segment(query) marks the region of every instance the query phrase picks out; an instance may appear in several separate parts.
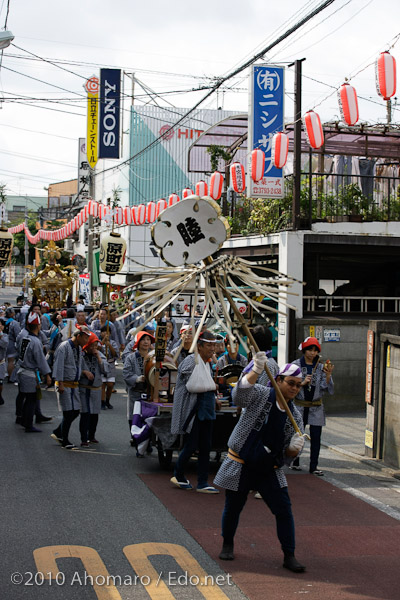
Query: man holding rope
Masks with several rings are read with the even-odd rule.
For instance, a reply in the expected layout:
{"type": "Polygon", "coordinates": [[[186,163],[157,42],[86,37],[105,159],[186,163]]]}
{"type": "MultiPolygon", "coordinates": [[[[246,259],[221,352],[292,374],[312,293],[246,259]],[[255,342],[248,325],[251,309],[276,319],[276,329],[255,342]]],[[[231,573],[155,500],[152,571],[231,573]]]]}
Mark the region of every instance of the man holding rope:
{"type": "MultiPolygon", "coordinates": [[[[229,451],[214,480],[215,484],[226,489],[225,507],[222,518],[223,545],[219,558],[223,560],[233,560],[234,537],[239,521],[240,514],[246,503],[249,490],[257,490],[275,517],[277,526],[277,533],[284,555],[283,567],[298,573],[306,570],[295,558],[295,531],[290,499],[287,488],[287,481],[282,468],[284,464],[289,464],[302,450],[304,443],[303,437],[295,431],[274,388],[255,384],[268,358],[264,351],[255,354],[251,370],[240,379],[232,394],[235,405],[245,408],[237,424],[228,441],[229,451]]],[[[292,402],[302,383],[301,368],[290,363],[281,368],[275,378],[278,387],[289,407],[298,426],[302,432],[302,419],[292,402]]]]}

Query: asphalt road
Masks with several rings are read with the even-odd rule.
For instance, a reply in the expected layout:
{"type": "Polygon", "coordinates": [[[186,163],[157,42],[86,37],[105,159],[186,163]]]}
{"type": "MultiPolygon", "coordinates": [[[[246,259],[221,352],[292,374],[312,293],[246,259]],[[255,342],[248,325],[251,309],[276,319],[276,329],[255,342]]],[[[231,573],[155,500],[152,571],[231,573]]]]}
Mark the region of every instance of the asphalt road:
{"type": "MultiPolygon", "coordinates": [[[[89,599],[100,598],[104,600],[155,598],[201,598],[194,586],[197,576],[208,575],[206,597],[237,600],[245,598],[223,570],[201,547],[142,481],[138,474],[161,473],[157,457],[152,456],[142,460],[136,458],[134,449],[129,445],[129,432],[126,417],[126,400],[122,393],[112,394],[113,410],[102,411],[96,436],[101,443],[96,447],[74,451],[64,449],[49,436],[59,419],[54,392],[43,392],[42,407],[43,414],[55,416],[53,423],[39,425],[43,433],[28,434],[14,422],[15,397],[17,389],[14,385],[4,384],[5,405],[0,407],[0,442],[2,450],[0,499],[2,531],[0,542],[2,560],[1,564],[0,598],[10,600],[16,598],[89,599]],[[90,578],[85,578],[85,567],[87,572],[100,576],[96,590],[92,587],[90,578]],[[116,576],[116,586],[103,585],[102,577],[116,576]],[[37,572],[46,573],[47,581],[43,583],[37,572]],[[219,578],[214,586],[212,577],[219,578]]],[[[78,425],[76,420],[71,427],[70,440],[79,444],[78,425]]]]}

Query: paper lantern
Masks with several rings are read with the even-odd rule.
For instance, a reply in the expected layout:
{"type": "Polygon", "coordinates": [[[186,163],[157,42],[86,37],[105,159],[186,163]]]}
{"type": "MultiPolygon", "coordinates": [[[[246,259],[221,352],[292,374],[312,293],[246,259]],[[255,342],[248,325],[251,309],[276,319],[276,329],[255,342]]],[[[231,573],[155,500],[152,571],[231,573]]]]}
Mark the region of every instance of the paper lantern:
{"type": "Polygon", "coordinates": [[[394,57],[388,52],[382,52],[376,60],[375,70],[377,93],[385,100],[389,100],[396,92],[396,62],[394,57]]]}
{"type": "Polygon", "coordinates": [[[265,153],[260,149],[254,149],[251,154],[251,177],[254,182],[258,182],[263,178],[265,169],[265,153]]]}
{"type": "Polygon", "coordinates": [[[278,132],[278,133],[274,135],[272,142],[272,158],[274,166],[279,169],[282,169],[285,164],[286,164],[287,160],[289,145],[289,140],[288,135],[282,132],[278,132]]]}
{"type": "Polygon", "coordinates": [[[130,225],[131,224],[133,219],[132,212],[132,208],[130,207],[125,207],[123,213],[124,211],[124,222],[126,225],[130,225]]]}
{"type": "Polygon", "coordinates": [[[96,217],[98,216],[99,209],[99,205],[96,201],[90,200],[89,199],[88,205],[88,209],[89,215],[96,217]]]}
{"type": "Polygon", "coordinates": [[[223,175],[219,172],[217,171],[212,174],[210,181],[209,191],[209,195],[212,199],[217,200],[221,197],[222,190],[223,186],[223,175]]]}
{"type": "Polygon", "coordinates": [[[324,136],[322,127],[319,115],[315,112],[311,110],[306,113],[303,118],[303,123],[305,130],[307,139],[310,146],[315,149],[319,148],[323,145],[324,141],[324,136]]]}
{"type": "Polygon", "coordinates": [[[157,208],[156,203],[152,202],[147,203],[146,214],[146,219],[148,223],[153,223],[156,219],[156,212],[157,208]]]}
{"type": "Polygon", "coordinates": [[[113,219],[115,224],[118,225],[122,225],[123,223],[123,209],[120,207],[116,207],[113,211],[113,219]]]}
{"type": "Polygon", "coordinates": [[[207,196],[208,194],[208,187],[206,182],[202,180],[198,182],[195,187],[195,195],[201,197],[207,196]]]}
{"type": "Polygon", "coordinates": [[[339,106],[342,119],[349,125],[355,125],[359,118],[358,101],[356,91],[354,87],[347,83],[345,83],[338,89],[338,94],[339,106]]]}
{"type": "Polygon", "coordinates": [[[190,189],[190,188],[186,188],[182,190],[182,198],[187,198],[189,196],[193,195],[193,190],[190,189]]]}
{"type": "Polygon", "coordinates": [[[136,223],[137,225],[141,225],[145,224],[146,218],[146,206],[143,204],[141,204],[136,207],[136,223]]]}
{"type": "Polygon", "coordinates": [[[233,162],[230,167],[230,173],[231,185],[237,193],[242,193],[245,188],[245,171],[243,165],[239,162],[233,162]]]}
{"type": "Polygon", "coordinates": [[[112,275],[118,273],[122,268],[124,263],[126,251],[126,242],[119,233],[111,232],[101,238],[100,253],[100,268],[108,275],[112,275]]]}
{"type": "Polygon", "coordinates": [[[171,194],[169,197],[168,205],[171,206],[172,206],[179,202],[180,200],[179,196],[176,194],[171,194]]]}
{"type": "Polygon", "coordinates": [[[165,199],[160,199],[157,203],[157,212],[156,210],[157,218],[161,212],[166,209],[168,205],[165,199]]]}

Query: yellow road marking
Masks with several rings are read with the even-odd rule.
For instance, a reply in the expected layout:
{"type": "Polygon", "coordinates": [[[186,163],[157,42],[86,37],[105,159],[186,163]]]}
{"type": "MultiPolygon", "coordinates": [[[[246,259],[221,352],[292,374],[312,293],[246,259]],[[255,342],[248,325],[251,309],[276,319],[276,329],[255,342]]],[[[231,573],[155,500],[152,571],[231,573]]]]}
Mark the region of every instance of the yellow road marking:
{"type": "Polygon", "coordinates": [[[98,600],[122,600],[117,588],[113,584],[96,585],[96,579],[100,576],[104,576],[108,582],[110,576],[105,565],[97,551],[89,547],[79,546],[60,545],[44,547],[34,550],[33,554],[36,565],[37,571],[43,574],[45,579],[51,579],[55,580],[59,571],[56,560],[62,558],[77,558],[81,560],[88,575],[93,577],[94,582],[93,588],[97,596],[98,600]]]}
{"type": "Polygon", "coordinates": [[[196,588],[207,600],[223,600],[228,598],[217,585],[208,583],[207,574],[196,560],[187,549],[180,545],[168,543],[161,543],[151,542],[131,545],[124,547],[123,551],[135,572],[141,578],[149,578],[150,582],[145,588],[152,600],[173,600],[174,597],[169,590],[166,584],[161,580],[160,575],[154,568],[149,560],[149,556],[158,555],[168,555],[174,558],[184,572],[190,577],[198,577],[200,581],[196,588]]]}

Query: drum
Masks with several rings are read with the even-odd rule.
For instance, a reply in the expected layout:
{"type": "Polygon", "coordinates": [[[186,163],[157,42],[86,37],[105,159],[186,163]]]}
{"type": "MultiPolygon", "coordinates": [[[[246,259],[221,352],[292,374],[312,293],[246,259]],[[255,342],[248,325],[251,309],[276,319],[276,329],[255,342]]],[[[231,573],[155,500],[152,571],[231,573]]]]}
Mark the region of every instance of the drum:
{"type": "Polygon", "coordinates": [[[237,382],[241,374],[244,367],[239,364],[229,364],[222,368],[218,370],[217,379],[218,379],[218,383],[228,385],[237,382]]]}
{"type": "MultiPolygon", "coordinates": [[[[168,396],[169,399],[173,394],[173,388],[175,387],[177,376],[177,368],[173,361],[172,355],[168,352],[166,352],[164,359],[161,364],[159,379],[159,392],[160,396],[168,396]]],[[[156,370],[155,350],[149,352],[144,362],[144,374],[147,381],[153,390],[155,382],[156,370]]]]}

